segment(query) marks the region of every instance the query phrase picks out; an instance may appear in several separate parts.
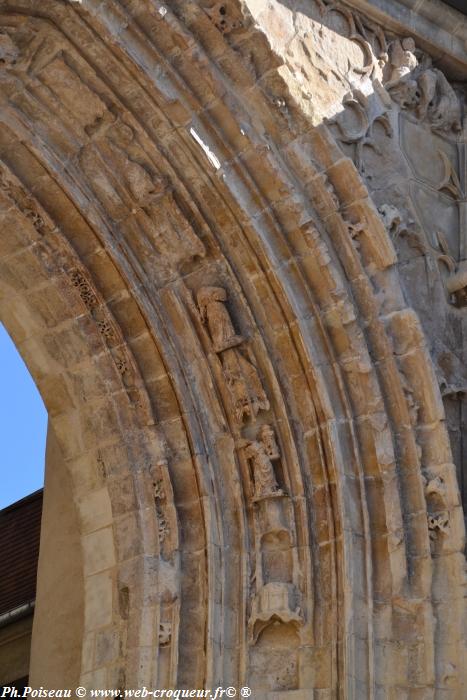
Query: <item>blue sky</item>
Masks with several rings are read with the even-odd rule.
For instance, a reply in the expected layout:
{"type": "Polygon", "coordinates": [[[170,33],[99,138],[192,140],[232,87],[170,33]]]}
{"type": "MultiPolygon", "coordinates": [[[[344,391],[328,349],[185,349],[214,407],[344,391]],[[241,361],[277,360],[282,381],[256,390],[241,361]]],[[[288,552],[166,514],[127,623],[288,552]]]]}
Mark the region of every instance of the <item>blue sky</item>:
{"type": "Polygon", "coordinates": [[[47,413],[36,387],[26,367],[2,324],[0,323],[0,442],[1,446],[0,469],[0,509],[36,490],[43,486],[47,421],[47,413]]]}

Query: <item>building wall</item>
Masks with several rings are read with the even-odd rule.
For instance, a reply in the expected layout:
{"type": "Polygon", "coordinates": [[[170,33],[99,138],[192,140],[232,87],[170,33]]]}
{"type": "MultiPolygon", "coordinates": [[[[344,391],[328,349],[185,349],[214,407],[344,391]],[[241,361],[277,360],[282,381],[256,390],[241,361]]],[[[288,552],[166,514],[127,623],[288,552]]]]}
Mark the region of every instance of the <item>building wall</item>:
{"type": "Polygon", "coordinates": [[[0,684],[7,685],[11,682],[27,677],[29,672],[31,639],[33,618],[30,616],[0,629],[0,684]]]}
{"type": "Polygon", "coordinates": [[[80,676],[84,612],[83,569],[78,517],[72,495],[70,478],[65,467],[63,456],[52,429],[48,429],[45,480],[37,590],[31,646],[31,661],[29,671],[29,685],[34,688],[73,688],[77,686],[80,676]]]}

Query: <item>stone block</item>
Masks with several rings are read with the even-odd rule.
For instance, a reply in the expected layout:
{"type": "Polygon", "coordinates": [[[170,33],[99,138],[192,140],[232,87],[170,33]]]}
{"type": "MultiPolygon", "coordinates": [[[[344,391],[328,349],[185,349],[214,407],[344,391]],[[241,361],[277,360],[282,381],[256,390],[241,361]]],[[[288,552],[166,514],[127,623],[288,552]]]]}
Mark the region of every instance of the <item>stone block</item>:
{"type": "Polygon", "coordinates": [[[112,524],[113,520],[110,500],[107,488],[102,488],[98,490],[88,492],[78,500],[78,509],[80,517],[81,533],[87,534],[112,524]]]}
{"type": "Polygon", "coordinates": [[[112,620],[113,604],[113,580],[111,571],[109,571],[85,577],[85,589],[85,604],[84,608],[85,616],[85,630],[89,631],[97,629],[111,624],[112,620]]]}
{"type": "Polygon", "coordinates": [[[114,538],[111,526],[104,528],[83,536],[82,539],[85,575],[89,575],[112,568],[115,564],[114,538]]]}

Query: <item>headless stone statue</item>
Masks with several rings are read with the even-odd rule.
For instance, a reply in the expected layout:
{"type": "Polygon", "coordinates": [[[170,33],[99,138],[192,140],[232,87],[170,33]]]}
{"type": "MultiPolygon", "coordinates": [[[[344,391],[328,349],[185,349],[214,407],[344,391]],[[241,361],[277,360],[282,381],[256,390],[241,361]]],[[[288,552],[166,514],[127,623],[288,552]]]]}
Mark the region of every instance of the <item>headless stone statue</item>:
{"type": "Polygon", "coordinates": [[[214,349],[218,353],[242,343],[243,338],[235,333],[228,311],[225,306],[227,295],[225,289],[218,287],[204,287],[199,290],[197,297],[198,304],[203,322],[207,322],[214,349]]]}
{"type": "Polygon", "coordinates": [[[263,442],[253,441],[246,447],[245,452],[246,457],[252,461],[254,475],[255,491],[255,501],[271,495],[279,495],[283,493],[278,487],[271,459],[267,454],[265,446],[263,442]]]}

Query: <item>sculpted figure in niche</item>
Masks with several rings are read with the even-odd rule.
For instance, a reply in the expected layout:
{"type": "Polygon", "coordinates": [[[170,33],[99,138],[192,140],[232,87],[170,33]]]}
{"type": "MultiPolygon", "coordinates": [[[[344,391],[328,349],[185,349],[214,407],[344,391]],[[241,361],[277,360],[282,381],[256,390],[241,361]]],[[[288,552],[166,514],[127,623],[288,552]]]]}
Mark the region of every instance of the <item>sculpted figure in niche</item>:
{"type": "Polygon", "coordinates": [[[206,253],[204,245],[198,237],[186,215],[182,211],[176,199],[175,193],[167,186],[160,195],[153,196],[143,208],[151,222],[151,231],[156,247],[170,264],[177,267],[197,257],[203,258],[206,253]]]}
{"type": "Polygon", "coordinates": [[[264,446],[266,452],[269,458],[273,460],[280,458],[280,454],[278,446],[276,440],[274,431],[271,426],[267,425],[262,426],[259,432],[259,436],[264,446]]]}
{"type": "Polygon", "coordinates": [[[272,495],[276,496],[283,495],[282,491],[278,486],[271,459],[276,459],[280,456],[276,450],[273,456],[268,454],[268,447],[261,441],[254,441],[249,443],[245,449],[245,455],[252,463],[253,468],[255,489],[254,500],[258,500],[272,495]]]}
{"type": "Polygon", "coordinates": [[[203,323],[207,323],[215,352],[219,353],[229,348],[231,348],[241,343],[244,339],[235,333],[229,314],[225,306],[227,295],[225,289],[218,287],[202,287],[197,294],[197,300],[203,323]]]}
{"type": "Polygon", "coordinates": [[[235,415],[238,421],[242,422],[245,417],[255,418],[260,410],[269,410],[270,405],[265,392],[263,388],[257,371],[253,364],[244,357],[239,350],[229,349],[223,353],[222,360],[224,373],[235,408],[235,415]]]}
{"type": "Polygon", "coordinates": [[[411,73],[418,66],[418,61],[415,52],[415,43],[413,39],[409,37],[402,40],[396,40],[391,44],[390,51],[390,59],[391,73],[386,87],[388,88],[398,83],[403,78],[411,73]]]}
{"type": "Polygon", "coordinates": [[[455,92],[442,72],[437,69],[431,67],[431,59],[426,58],[426,63],[428,67],[422,71],[418,79],[418,84],[420,96],[418,105],[416,111],[418,118],[422,120],[428,117],[431,124],[435,129],[446,131],[452,129],[457,132],[462,129],[461,120],[461,114],[459,100],[455,92]]]}
{"type": "Polygon", "coordinates": [[[445,131],[453,130],[458,131],[462,129],[460,102],[455,92],[442,72],[432,66],[431,57],[424,55],[420,61],[417,57],[414,40],[409,37],[402,40],[395,40],[390,44],[389,59],[390,73],[384,85],[394,99],[404,109],[414,109],[417,119],[429,121],[433,129],[445,131]]]}
{"type": "Polygon", "coordinates": [[[428,515],[428,522],[429,536],[431,540],[435,540],[438,534],[446,535],[449,534],[449,513],[446,511],[432,515],[428,515]]]}

